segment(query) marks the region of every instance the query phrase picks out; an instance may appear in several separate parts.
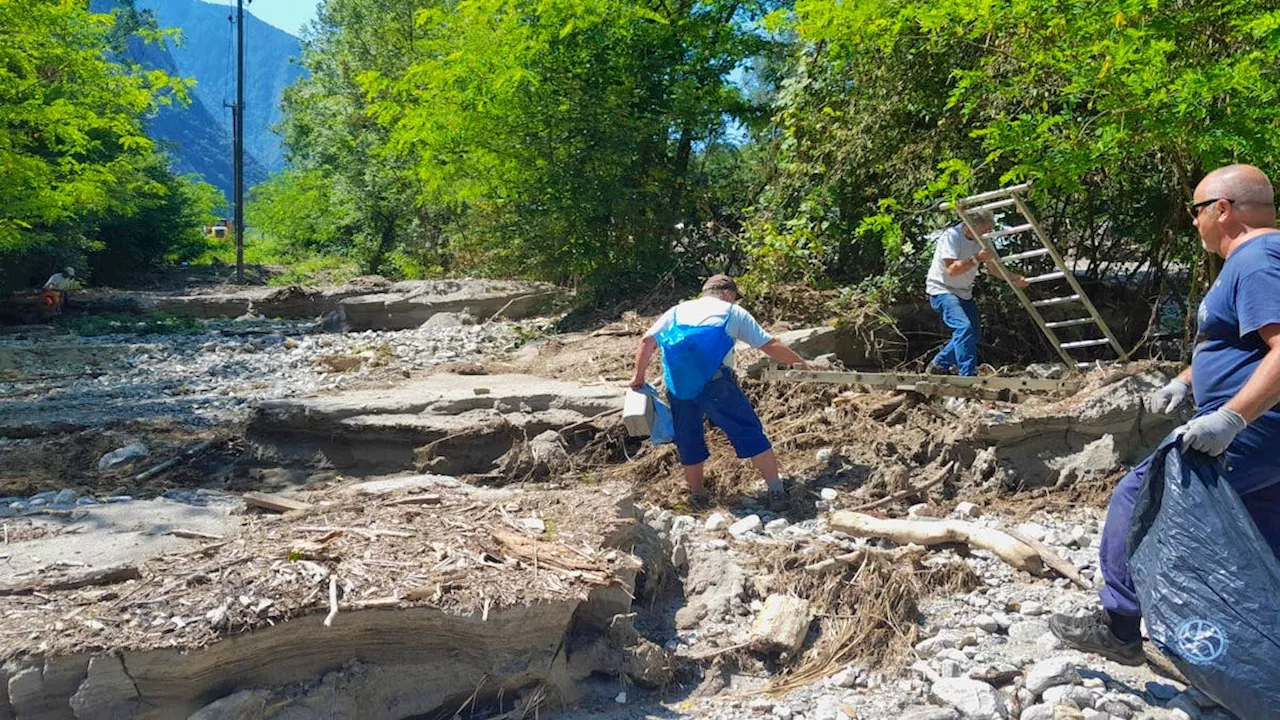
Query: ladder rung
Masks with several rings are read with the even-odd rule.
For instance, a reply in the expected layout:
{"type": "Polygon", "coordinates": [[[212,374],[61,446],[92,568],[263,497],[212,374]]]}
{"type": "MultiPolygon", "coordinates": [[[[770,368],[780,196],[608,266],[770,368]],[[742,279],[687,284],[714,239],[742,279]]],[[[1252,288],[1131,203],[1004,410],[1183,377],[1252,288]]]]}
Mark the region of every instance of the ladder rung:
{"type": "MultiPolygon", "coordinates": [[[[967,206],[988,200],[1013,195],[1028,189],[1032,186],[1032,182],[1026,182],[1018,185],[978,194],[962,199],[958,204],[963,206],[967,206]]],[[[942,203],[939,209],[946,210],[952,209],[952,203],[942,203]]]]}
{"type": "Polygon", "coordinates": [[[1012,206],[1016,204],[1016,200],[1012,198],[1001,200],[983,205],[974,209],[979,210],[986,210],[990,211],[1012,206]]]}
{"type": "Polygon", "coordinates": [[[1045,323],[1047,327],[1052,329],[1075,326],[1089,324],[1094,324],[1095,320],[1091,317],[1086,317],[1077,319],[1049,322],[1045,323]]]}
{"type": "Polygon", "coordinates": [[[1046,282],[1063,279],[1065,277],[1065,273],[1061,271],[1056,271],[1037,276],[1025,278],[1026,282],[1034,284],[1035,283],[1046,282]]]}
{"type": "Polygon", "coordinates": [[[1041,248],[1024,252],[1009,255],[1001,257],[1002,262],[1015,262],[1023,260],[1042,256],[1050,253],[1049,248],[1041,248]]]}
{"type": "Polygon", "coordinates": [[[1060,347],[1064,349],[1071,349],[1098,346],[1107,344],[1111,341],[1105,338],[1100,339],[1094,339],[1069,342],[1061,344],[1060,347]]]}
{"type": "Polygon", "coordinates": [[[1033,229],[1032,224],[1025,224],[1005,229],[986,233],[985,237],[989,239],[1002,237],[1019,234],[1026,232],[1033,229]]]}
{"type": "Polygon", "coordinates": [[[1077,294],[1073,295],[1031,302],[1034,307],[1040,307],[1080,301],[1080,295],[1077,294]]]}

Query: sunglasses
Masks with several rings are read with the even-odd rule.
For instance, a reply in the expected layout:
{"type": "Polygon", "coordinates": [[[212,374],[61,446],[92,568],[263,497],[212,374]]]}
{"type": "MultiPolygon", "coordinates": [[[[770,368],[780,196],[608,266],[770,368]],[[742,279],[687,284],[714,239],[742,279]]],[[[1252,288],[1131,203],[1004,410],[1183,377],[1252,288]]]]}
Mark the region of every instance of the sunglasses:
{"type": "Polygon", "coordinates": [[[1236,201],[1229,198],[1212,198],[1207,200],[1195,203],[1189,204],[1187,209],[1193,220],[1198,219],[1199,215],[1204,208],[1217,202],[1224,200],[1233,206],[1236,201]]]}

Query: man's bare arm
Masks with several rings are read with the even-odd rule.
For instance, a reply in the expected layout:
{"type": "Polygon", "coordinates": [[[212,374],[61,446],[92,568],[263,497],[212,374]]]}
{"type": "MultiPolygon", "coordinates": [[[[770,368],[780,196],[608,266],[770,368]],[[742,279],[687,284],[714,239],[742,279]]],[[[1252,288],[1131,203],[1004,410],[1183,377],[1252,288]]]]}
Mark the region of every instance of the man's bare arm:
{"type": "Polygon", "coordinates": [[[657,348],[657,340],[652,336],[645,335],[642,339],[637,348],[633,377],[631,384],[632,389],[638,390],[645,385],[645,375],[654,353],[657,348]]]}
{"type": "Polygon", "coordinates": [[[807,368],[808,366],[805,360],[787,345],[776,339],[775,339],[758,349],[764,354],[784,365],[796,365],[807,368]]]}
{"type": "MultiPolygon", "coordinates": [[[[1248,422],[1252,422],[1280,402],[1280,324],[1271,324],[1260,329],[1258,333],[1269,348],[1267,354],[1241,390],[1223,406],[1236,412],[1248,422]]],[[[1189,370],[1183,372],[1179,379],[1186,375],[1189,384],[1189,370]]]]}

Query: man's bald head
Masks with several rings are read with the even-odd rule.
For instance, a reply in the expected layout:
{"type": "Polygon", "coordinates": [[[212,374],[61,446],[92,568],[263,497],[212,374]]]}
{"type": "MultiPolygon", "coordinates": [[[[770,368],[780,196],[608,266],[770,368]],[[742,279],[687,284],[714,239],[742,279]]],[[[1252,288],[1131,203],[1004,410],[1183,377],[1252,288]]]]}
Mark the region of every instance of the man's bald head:
{"type": "Polygon", "coordinates": [[[1197,189],[1197,201],[1214,197],[1229,199],[1239,204],[1274,206],[1274,191],[1271,181],[1258,167],[1242,164],[1234,164],[1214,170],[1203,179],[1197,189]],[[1199,197],[1203,191],[1204,197],[1199,197]]]}
{"type": "Polygon", "coordinates": [[[1258,230],[1276,228],[1276,211],[1273,185],[1264,172],[1252,165],[1236,164],[1216,169],[1207,175],[1195,189],[1192,208],[1195,224],[1205,250],[1226,258],[1239,243],[1255,235],[1258,230]]]}

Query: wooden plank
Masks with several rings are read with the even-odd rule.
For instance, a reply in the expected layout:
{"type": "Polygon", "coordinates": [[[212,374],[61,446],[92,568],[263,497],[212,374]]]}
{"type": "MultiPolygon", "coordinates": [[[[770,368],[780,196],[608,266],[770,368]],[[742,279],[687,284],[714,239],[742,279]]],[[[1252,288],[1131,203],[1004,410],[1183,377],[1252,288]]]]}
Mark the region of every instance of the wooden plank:
{"type": "Polygon", "coordinates": [[[420,494],[394,499],[386,503],[387,506],[414,505],[437,505],[441,504],[442,500],[441,496],[437,494],[420,494]]]}
{"type": "Polygon", "coordinates": [[[311,510],[313,505],[278,495],[255,492],[248,492],[243,495],[243,499],[246,505],[275,512],[285,512],[311,510]]]}
{"type": "Polygon", "coordinates": [[[28,595],[38,592],[50,592],[75,589],[97,585],[108,585],[141,578],[138,567],[134,565],[113,565],[99,568],[93,568],[65,574],[55,578],[45,578],[7,585],[0,585],[0,596],[15,595],[28,595]]]}
{"type": "Polygon", "coordinates": [[[907,373],[874,373],[850,371],[823,371],[783,370],[774,368],[764,371],[764,379],[772,381],[855,384],[896,389],[903,386],[932,385],[984,389],[1002,389],[1028,391],[1053,392],[1075,391],[1079,386],[1078,382],[1067,380],[1053,380],[1024,377],[1003,377],[989,376],[969,377],[907,373]]]}

